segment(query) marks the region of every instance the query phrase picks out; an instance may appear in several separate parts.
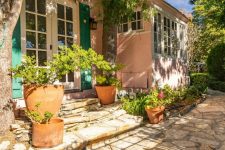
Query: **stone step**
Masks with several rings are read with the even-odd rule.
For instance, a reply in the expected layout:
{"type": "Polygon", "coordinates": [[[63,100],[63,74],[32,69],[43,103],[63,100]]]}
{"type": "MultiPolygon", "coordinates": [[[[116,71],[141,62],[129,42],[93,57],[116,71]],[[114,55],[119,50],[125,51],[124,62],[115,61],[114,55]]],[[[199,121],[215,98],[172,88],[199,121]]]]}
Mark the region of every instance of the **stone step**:
{"type": "Polygon", "coordinates": [[[97,98],[89,98],[85,99],[77,99],[69,100],[65,100],[62,102],[61,111],[67,111],[76,109],[81,108],[85,106],[96,104],[99,104],[99,99],[97,98]]]}
{"type": "Polygon", "coordinates": [[[81,129],[78,130],[74,132],[66,132],[64,135],[63,144],[57,146],[53,148],[43,149],[40,150],[56,150],[71,149],[82,150],[92,146],[92,144],[94,144],[105,140],[124,133],[137,128],[141,126],[142,124],[143,118],[141,117],[133,116],[126,114],[123,115],[115,119],[107,121],[92,125],[88,127],[81,129]]]}
{"type": "Polygon", "coordinates": [[[99,109],[100,108],[100,104],[98,99],[96,98],[89,98],[87,99],[78,99],[68,100],[64,100],[62,105],[61,108],[59,115],[59,117],[66,118],[72,117],[82,114],[84,114],[89,111],[94,111],[99,109]]]}

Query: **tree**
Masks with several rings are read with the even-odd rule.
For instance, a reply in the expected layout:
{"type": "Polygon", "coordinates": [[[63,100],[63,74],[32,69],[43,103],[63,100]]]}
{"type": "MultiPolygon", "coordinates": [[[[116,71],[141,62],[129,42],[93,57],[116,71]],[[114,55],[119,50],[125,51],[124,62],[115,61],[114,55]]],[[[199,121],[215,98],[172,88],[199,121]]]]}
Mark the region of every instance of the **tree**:
{"type": "Polygon", "coordinates": [[[11,77],[9,74],[9,68],[11,67],[12,61],[12,35],[20,13],[22,2],[22,0],[1,0],[0,3],[0,134],[5,132],[9,127],[10,124],[14,122],[14,116],[13,114],[11,101],[12,99],[12,84],[11,77]]]}
{"type": "Polygon", "coordinates": [[[194,14],[195,20],[203,25],[207,25],[207,27],[212,28],[217,28],[224,29],[225,27],[225,21],[224,23],[225,17],[225,0],[195,0],[194,4],[195,4],[194,10],[194,14]]]}
{"type": "Polygon", "coordinates": [[[216,1],[214,0],[190,0],[190,3],[194,4],[194,10],[193,15],[194,17],[193,22],[194,23],[189,26],[188,36],[189,34],[189,55],[191,60],[190,63],[195,62],[205,62],[211,50],[212,49],[217,45],[225,41],[225,21],[224,23],[225,15],[225,0],[216,1]]]}

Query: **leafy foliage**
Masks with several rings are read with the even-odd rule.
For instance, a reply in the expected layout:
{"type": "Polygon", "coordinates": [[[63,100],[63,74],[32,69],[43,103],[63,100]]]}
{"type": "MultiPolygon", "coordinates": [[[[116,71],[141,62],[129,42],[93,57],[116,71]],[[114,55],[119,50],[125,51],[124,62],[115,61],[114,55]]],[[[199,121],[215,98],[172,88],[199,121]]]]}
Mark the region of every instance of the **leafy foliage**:
{"type": "Polygon", "coordinates": [[[45,124],[49,123],[50,120],[53,116],[53,114],[47,111],[43,114],[45,115],[42,115],[39,111],[38,113],[38,109],[41,104],[42,103],[39,103],[35,105],[36,110],[29,110],[31,111],[27,110],[25,112],[26,116],[33,122],[41,124],[45,124]]]}
{"type": "Polygon", "coordinates": [[[103,0],[102,3],[103,9],[103,13],[104,17],[103,18],[104,26],[106,26],[108,27],[112,25],[118,25],[118,24],[123,22],[123,18],[131,18],[135,9],[140,8],[141,8],[144,18],[149,18],[153,13],[153,9],[150,9],[149,5],[147,0],[103,0]]]}
{"type": "Polygon", "coordinates": [[[194,7],[194,11],[193,15],[194,15],[193,25],[189,26],[190,30],[188,31],[189,37],[189,53],[191,65],[194,64],[191,62],[205,62],[207,59],[208,55],[213,47],[214,47],[218,44],[225,41],[225,22],[224,24],[225,16],[225,10],[224,3],[225,5],[225,0],[216,1],[212,0],[190,0],[190,2],[195,4],[194,7]]]}
{"type": "Polygon", "coordinates": [[[224,92],[225,92],[225,82],[219,81],[214,78],[210,78],[208,84],[210,88],[214,90],[218,90],[224,92]]]}
{"type": "Polygon", "coordinates": [[[191,76],[191,85],[192,85],[198,88],[201,92],[205,92],[206,88],[207,90],[209,77],[207,73],[192,73],[191,76]]]}
{"type": "Polygon", "coordinates": [[[221,81],[225,81],[225,75],[224,77],[225,71],[225,43],[220,43],[222,44],[219,44],[212,49],[208,57],[207,62],[208,70],[209,74],[217,79],[217,80],[221,81]]]}
{"type": "Polygon", "coordinates": [[[77,71],[81,69],[91,69],[92,67],[96,67],[101,70],[103,70],[110,73],[114,71],[116,71],[117,67],[112,67],[110,63],[105,60],[103,56],[96,53],[93,49],[85,50],[79,46],[73,44],[72,48],[65,47],[61,47],[61,49],[59,53],[54,55],[53,60],[49,62],[45,65],[49,67],[37,67],[36,64],[35,58],[26,56],[25,55],[24,60],[21,65],[16,66],[15,68],[11,68],[12,73],[14,78],[23,78],[23,83],[26,84],[36,84],[40,85],[47,84],[52,84],[56,81],[61,79],[64,75],[72,71],[77,71]]]}
{"type": "Polygon", "coordinates": [[[122,70],[123,65],[119,64],[114,64],[116,65],[112,65],[108,68],[101,67],[100,69],[102,73],[96,76],[96,79],[97,85],[102,86],[107,86],[112,85],[118,87],[122,86],[121,85],[121,82],[115,77],[117,70],[118,72],[121,68],[122,70]]]}

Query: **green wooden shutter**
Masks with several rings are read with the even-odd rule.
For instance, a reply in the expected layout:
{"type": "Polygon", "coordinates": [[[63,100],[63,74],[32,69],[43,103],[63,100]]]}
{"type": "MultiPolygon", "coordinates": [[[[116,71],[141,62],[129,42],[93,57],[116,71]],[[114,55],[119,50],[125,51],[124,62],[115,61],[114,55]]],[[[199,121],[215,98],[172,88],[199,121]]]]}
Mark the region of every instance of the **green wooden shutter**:
{"type": "MultiPolygon", "coordinates": [[[[13,33],[12,42],[12,66],[14,67],[19,64],[21,64],[21,28],[20,17],[17,22],[16,26],[13,33]]],[[[13,98],[21,98],[22,96],[22,88],[21,79],[13,79],[12,82],[12,90],[13,98]]]]}
{"type": "MultiPolygon", "coordinates": [[[[90,7],[87,5],[81,3],[79,4],[80,20],[80,44],[83,48],[87,50],[88,49],[91,47],[90,26],[90,7]]],[[[81,73],[81,89],[83,90],[87,89],[91,89],[92,87],[92,75],[91,70],[82,70],[81,73]]]]}

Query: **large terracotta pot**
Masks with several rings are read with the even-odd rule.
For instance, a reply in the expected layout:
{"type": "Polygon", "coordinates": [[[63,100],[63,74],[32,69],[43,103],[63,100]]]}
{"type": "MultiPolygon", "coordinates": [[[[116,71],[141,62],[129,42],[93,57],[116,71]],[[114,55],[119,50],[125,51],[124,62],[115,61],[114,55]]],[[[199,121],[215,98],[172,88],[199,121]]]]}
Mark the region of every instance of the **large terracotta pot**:
{"type": "Polygon", "coordinates": [[[161,107],[151,108],[153,109],[145,108],[145,109],[147,113],[149,120],[151,124],[157,124],[161,121],[163,120],[163,113],[165,109],[165,107],[163,106],[159,106],[161,107]]]}
{"type": "Polygon", "coordinates": [[[56,146],[60,144],[62,144],[63,140],[64,127],[64,123],[62,119],[56,118],[53,119],[52,118],[48,124],[43,124],[33,123],[32,126],[32,145],[36,147],[43,148],[47,148],[56,146]]]}
{"type": "Polygon", "coordinates": [[[106,105],[111,104],[115,102],[116,88],[115,86],[95,86],[98,97],[100,99],[100,103],[104,105],[106,105]]]}
{"type": "Polygon", "coordinates": [[[64,92],[64,87],[61,85],[47,85],[43,86],[31,85],[25,85],[24,88],[24,97],[27,109],[30,110],[35,110],[35,105],[38,103],[40,103],[40,105],[38,109],[38,113],[39,112],[43,115],[46,111],[50,112],[54,114],[54,116],[57,116],[61,106],[63,98],[64,92]]]}

